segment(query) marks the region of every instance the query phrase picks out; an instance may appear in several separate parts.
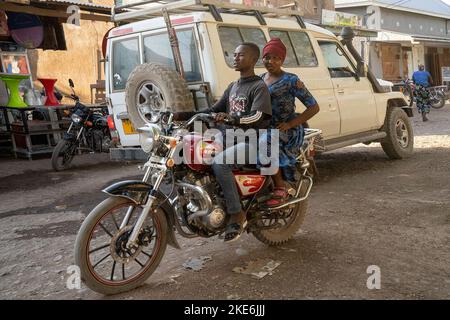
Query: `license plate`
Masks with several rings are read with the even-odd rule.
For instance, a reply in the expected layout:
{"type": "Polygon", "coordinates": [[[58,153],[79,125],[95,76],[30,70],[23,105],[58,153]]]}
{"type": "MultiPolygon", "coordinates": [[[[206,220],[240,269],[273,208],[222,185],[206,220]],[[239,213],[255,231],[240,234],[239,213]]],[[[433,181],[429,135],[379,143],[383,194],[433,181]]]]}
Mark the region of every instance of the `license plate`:
{"type": "Polygon", "coordinates": [[[122,122],[124,132],[126,135],[133,134],[137,134],[137,132],[134,128],[130,120],[126,119],[123,119],[122,122]]]}

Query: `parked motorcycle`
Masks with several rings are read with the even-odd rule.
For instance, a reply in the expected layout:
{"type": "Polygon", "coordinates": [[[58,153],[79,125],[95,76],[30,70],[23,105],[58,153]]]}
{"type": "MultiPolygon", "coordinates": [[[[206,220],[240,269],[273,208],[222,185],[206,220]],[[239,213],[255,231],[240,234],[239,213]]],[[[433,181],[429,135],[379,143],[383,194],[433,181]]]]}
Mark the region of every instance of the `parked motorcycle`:
{"type": "MultiPolygon", "coordinates": [[[[85,219],[77,236],[75,250],[75,260],[80,269],[83,280],[90,289],[105,294],[114,294],[130,290],[139,286],[154,272],[164,255],[167,244],[180,250],[174,231],[180,235],[189,238],[218,236],[224,233],[229,217],[226,213],[223,194],[209,165],[203,162],[175,164],[174,157],[177,146],[189,151],[183,157],[194,157],[199,154],[214,155],[220,149],[214,141],[207,140],[195,133],[183,134],[181,129],[191,130],[194,121],[201,121],[210,128],[213,124],[214,114],[197,114],[187,121],[180,124],[172,123],[172,113],[166,116],[159,116],[154,122],[139,129],[142,149],[149,154],[149,159],[144,165],[145,173],[143,179],[118,182],[103,190],[109,197],[96,206],[85,219]],[[163,182],[171,188],[170,194],[166,195],[160,190],[163,182]]],[[[307,200],[313,185],[313,180],[307,171],[310,166],[308,159],[314,151],[314,141],[322,132],[316,129],[305,129],[305,140],[298,157],[296,182],[291,185],[289,190],[290,198],[284,203],[276,207],[267,207],[265,203],[273,191],[273,182],[269,176],[262,176],[255,166],[243,167],[233,172],[248,222],[246,230],[265,244],[277,246],[286,243],[298,231],[305,217],[307,206],[307,200]]]]}
{"type": "MultiPolygon", "coordinates": [[[[434,87],[430,87],[428,88],[431,107],[438,109],[442,108],[445,104],[447,97],[447,86],[436,86],[434,87]]],[[[400,87],[400,91],[404,94],[406,100],[411,108],[415,101],[414,95],[415,85],[411,79],[407,78],[397,85],[400,87]]]]}
{"type": "Polygon", "coordinates": [[[400,90],[403,94],[408,104],[408,106],[412,107],[414,103],[414,94],[415,86],[414,82],[410,79],[409,78],[405,78],[402,82],[396,85],[396,86],[400,88],[400,90]]]}
{"type": "Polygon", "coordinates": [[[75,94],[73,81],[69,78],[69,83],[72,93],[70,97],[75,101],[75,107],[71,109],[67,112],[71,119],[70,125],[68,129],[64,134],[63,138],[59,141],[53,151],[52,158],[52,166],[55,171],[61,171],[69,168],[73,159],[76,154],[99,152],[108,152],[112,144],[110,129],[114,129],[114,124],[111,118],[107,114],[107,109],[95,110],[84,105],[80,101],[79,97],[75,94]]]}
{"type": "Polygon", "coordinates": [[[447,92],[447,86],[443,85],[445,86],[439,86],[431,87],[429,88],[430,96],[430,102],[432,107],[436,109],[440,109],[440,108],[444,107],[445,103],[446,103],[447,97],[446,90],[447,92]]]}

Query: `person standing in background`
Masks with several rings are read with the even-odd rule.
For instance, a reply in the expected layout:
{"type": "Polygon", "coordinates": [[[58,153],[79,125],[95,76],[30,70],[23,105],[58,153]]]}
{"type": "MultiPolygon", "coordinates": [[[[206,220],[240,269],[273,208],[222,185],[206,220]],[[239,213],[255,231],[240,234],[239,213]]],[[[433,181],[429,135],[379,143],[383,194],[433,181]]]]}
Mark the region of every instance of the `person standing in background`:
{"type": "Polygon", "coordinates": [[[430,96],[428,88],[433,85],[433,80],[430,73],[427,70],[426,72],[423,64],[419,65],[419,70],[414,72],[412,79],[415,85],[414,95],[419,113],[421,113],[423,121],[428,121],[427,115],[430,111],[431,105],[430,100],[430,96]]]}

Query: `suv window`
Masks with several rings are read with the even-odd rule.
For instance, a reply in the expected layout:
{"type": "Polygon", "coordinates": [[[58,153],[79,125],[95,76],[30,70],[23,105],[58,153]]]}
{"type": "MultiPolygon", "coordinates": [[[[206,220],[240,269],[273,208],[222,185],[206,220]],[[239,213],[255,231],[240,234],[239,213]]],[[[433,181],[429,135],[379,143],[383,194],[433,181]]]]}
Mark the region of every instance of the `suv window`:
{"type": "Polygon", "coordinates": [[[322,51],[325,60],[328,66],[328,69],[332,78],[340,78],[355,77],[355,70],[352,64],[345,54],[341,47],[340,47],[334,42],[319,42],[319,45],[322,51]]]}
{"type": "MultiPolygon", "coordinates": [[[[234,51],[238,45],[244,42],[252,42],[256,44],[259,48],[261,53],[263,48],[267,41],[262,30],[257,28],[253,28],[223,27],[219,27],[218,31],[225,59],[228,66],[232,67],[233,65],[234,51]]],[[[263,66],[261,57],[256,64],[258,66],[263,66]]]]}
{"type": "MultiPolygon", "coordinates": [[[[202,81],[198,53],[196,45],[195,36],[193,30],[189,29],[190,30],[177,30],[177,35],[186,81],[193,82],[202,81]]],[[[145,36],[143,41],[144,45],[144,63],[155,63],[165,65],[175,70],[175,64],[167,32],[165,33],[145,36]]]]}
{"type": "Polygon", "coordinates": [[[293,44],[295,52],[297,56],[300,67],[305,67],[318,66],[318,61],[313,48],[311,42],[307,33],[303,32],[289,32],[289,35],[293,44]]]}
{"type": "Polygon", "coordinates": [[[299,66],[304,67],[317,66],[318,64],[316,56],[311,44],[310,40],[307,34],[303,32],[296,32],[276,30],[271,30],[269,33],[272,38],[276,37],[281,39],[287,48],[286,57],[284,65],[288,67],[295,67],[299,66]]]}
{"type": "Polygon", "coordinates": [[[125,89],[126,83],[129,75],[136,66],[140,63],[139,48],[138,38],[132,38],[119,41],[114,41],[113,48],[113,69],[112,76],[113,90],[121,90],[125,89]]]}
{"type": "Polygon", "coordinates": [[[284,66],[289,67],[295,67],[299,65],[297,59],[297,58],[294,52],[292,44],[289,38],[288,32],[286,31],[272,30],[269,33],[271,38],[280,38],[286,47],[286,57],[284,62],[284,66]]]}

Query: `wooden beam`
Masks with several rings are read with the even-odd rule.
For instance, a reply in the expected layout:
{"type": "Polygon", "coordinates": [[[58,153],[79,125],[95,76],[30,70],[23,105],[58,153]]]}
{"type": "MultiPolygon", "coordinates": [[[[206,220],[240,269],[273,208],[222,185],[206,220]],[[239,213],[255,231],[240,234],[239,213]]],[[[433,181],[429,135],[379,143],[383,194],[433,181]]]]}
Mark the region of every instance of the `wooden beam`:
{"type": "Polygon", "coordinates": [[[30,0],[5,0],[5,2],[11,2],[25,4],[29,5],[30,4],[30,0]]]}
{"type": "Polygon", "coordinates": [[[100,21],[107,22],[112,22],[110,16],[106,16],[94,14],[86,13],[81,13],[79,17],[83,20],[100,21]]]}
{"type": "MultiPolygon", "coordinates": [[[[32,14],[40,16],[52,17],[63,18],[69,18],[70,14],[69,14],[64,10],[50,9],[46,9],[30,6],[26,6],[18,5],[11,3],[0,3],[0,9],[8,11],[32,14]]],[[[111,22],[111,17],[107,15],[98,15],[90,13],[80,13],[80,19],[84,20],[111,22]]]]}

